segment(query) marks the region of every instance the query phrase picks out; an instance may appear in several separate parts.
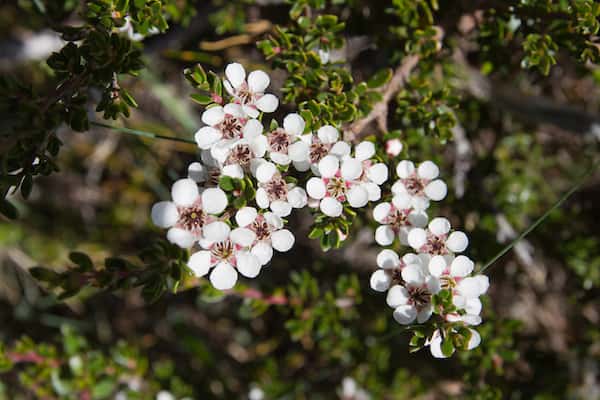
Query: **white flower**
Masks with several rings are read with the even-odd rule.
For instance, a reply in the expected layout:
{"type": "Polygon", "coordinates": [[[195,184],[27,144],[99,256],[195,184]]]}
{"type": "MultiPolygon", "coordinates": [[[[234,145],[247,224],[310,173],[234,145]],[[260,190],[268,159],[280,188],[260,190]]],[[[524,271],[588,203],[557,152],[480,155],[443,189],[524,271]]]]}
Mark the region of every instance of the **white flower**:
{"type": "Polygon", "coordinates": [[[434,277],[425,273],[423,267],[417,264],[405,265],[401,272],[401,276],[404,282],[403,285],[394,285],[388,291],[386,300],[388,305],[394,309],[393,317],[399,323],[405,325],[411,324],[415,319],[419,323],[423,323],[429,319],[433,311],[433,308],[431,303],[432,295],[437,293],[440,289],[439,281],[434,277]]]}
{"type": "Polygon", "coordinates": [[[208,279],[216,289],[223,290],[231,289],[235,285],[239,273],[248,278],[254,278],[260,273],[261,263],[258,257],[251,253],[250,248],[256,239],[256,234],[248,228],[239,227],[232,230],[223,222],[215,222],[205,228],[205,242],[201,243],[204,249],[192,254],[187,264],[197,277],[205,276],[213,268],[208,279]]]}
{"type": "Polygon", "coordinates": [[[308,159],[300,162],[293,162],[295,169],[302,172],[312,168],[314,173],[318,173],[318,164],[326,155],[333,155],[341,159],[349,155],[351,151],[350,145],[346,142],[339,140],[339,131],[334,127],[330,125],[326,125],[319,128],[316,134],[311,133],[301,136],[301,140],[306,143],[309,147],[308,159]]]}
{"type": "MultiPolygon", "coordinates": [[[[436,358],[447,358],[447,356],[443,354],[441,347],[442,347],[443,338],[441,333],[438,329],[433,333],[432,337],[427,340],[426,345],[429,345],[431,354],[436,358]]],[[[470,333],[471,331],[471,336],[467,345],[467,349],[471,350],[479,346],[481,341],[481,337],[477,331],[473,329],[469,328],[470,333]]],[[[455,353],[453,349],[452,354],[455,353]]]]}
{"type": "MultiPolygon", "coordinates": [[[[134,28],[131,22],[131,18],[128,14],[124,19],[125,21],[124,25],[116,29],[118,32],[122,32],[126,33],[129,39],[133,41],[140,41],[144,39],[146,35],[139,33],[134,31],[134,28]]],[[[158,34],[160,31],[157,27],[153,26],[148,29],[147,36],[158,34]]]]}
{"type": "Polygon", "coordinates": [[[305,122],[299,114],[291,113],[284,118],[283,124],[283,128],[278,128],[268,133],[267,137],[269,156],[272,161],[280,165],[287,165],[291,162],[302,163],[307,161],[309,157],[309,145],[300,139],[300,136],[304,130],[305,122]]]}
{"type": "Polygon", "coordinates": [[[447,195],[447,186],[442,180],[438,179],[439,171],[438,167],[432,161],[426,161],[422,163],[416,168],[412,161],[402,160],[397,166],[396,170],[397,174],[400,179],[393,184],[392,189],[393,194],[408,193],[413,199],[413,208],[423,210],[429,207],[429,200],[440,201],[447,195]]]}
{"type": "Polygon", "coordinates": [[[378,244],[382,246],[387,246],[393,243],[396,236],[398,236],[401,244],[408,245],[408,234],[411,228],[416,227],[425,227],[429,218],[424,211],[415,210],[412,206],[411,198],[406,194],[399,194],[394,196],[391,203],[387,202],[383,202],[377,205],[373,211],[373,216],[375,220],[381,224],[375,231],[375,239],[378,244]]]}
{"type": "Polygon", "coordinates": [[[320,200],[319,203],[320,210],[326,215],[332,217],[337,217],[341,215],[343,210],[343,203],[347,202],[351,207],[358,208],[365,206],[369,200],[369,193],[357,179],[361,176],[363,172],[361,163],[354,159],[346,159],[341,162],[336,156],[328,155],[319,162],[318,167],[321,177],[313,177],[308,180],[306,187],[307,192],[312,199],[320,200]]]}
{"type": "Polygon", "coordinates": [[[403,146],[402,142],[398,139],[390,139],[386,141],[385,146],[386,154],[391,157],[394,157],[398,156],[401,152],[403,148],[403,146]]]}
{"type": "Polygon", "coordinates": [[[259,207],[265,209],[270,208],[273,213],[281,217],[288,216],[291,212],[292,208],[301,208],[307,205],[307,196],[305,190],[291,183],[287,183],[279,172],[274,164],[269,162],[264,162],[256,168],[255,175],[258,181],[258,188],[256,192],[256,202],[259,207]]]}
{"type": "Polygon", "coordinates": [[[250,390],[248,394],[248,400],[264,400],[264,391],[260,388],[256,386],[255,386],[250,389],[250,390]]]}
{"type": "Polygon", "coordinates": [[[181,247],[186,248],[192,247],[195,242],[203,238],[205,226],[216,219],[212,214],[220,214],[227,207],[227,196],[220,188],[208,188],[200,192],[196,182],[189,178],[176,181],[172,187],[171,194],[173,201],[162,201],[153,205],[151,215],[154,224],[162,228],[168,228],[167,239],[181,247]]]}
{"type": "Polygon", "coordinates": [[[446,218],[438,217],[431,220],[427,229],[419,228],[413,228],[409,233],[407,238],[409,245],[419,252],[434,255],[443,255],[451,253],[459,253],[464,251],[468,245],[468,239],[465,233],[460,231],[454,231],[450,233],[451,227],[450,223],[446,218]]]}
{"type": "Polygon", "coordinates": [[[246,79],[246,72],[243,66],[238,63],[230,63],[225,70],[225,74],[227,79],[223,81],[226,91],[234,98],[234,102],[241,105],[245,113],[252,118],[258,117],[260,111],[269,113],[273,112],[277,109],[279,102],[276,96],[264,93],[265,89],[270,85],[270,77],[263,71],[259,70],[251,72],[246,79]]]}
{"type": "Polygon", "coordinates": [[[260,215],[254,207],[244,207],[237,212],[235,216],[236,221],[239,227],[247,228],[255,233],[255,239],[250,252],[259,258],[262,266],[266,264],[271,260],[274,249],[280,252],[285,252],[291,249],[295,241],[294,235],[288,229],[283,229],[284,221],[278,216],[271,212],[267,212],[260,215]]]}
{"type": "Polygon", "coordinates": [[[370,396],[368,392],[359,387],[357,383],[352,377],[346,377],[342,379],[342,384],[340,396],[341,400],[370,400],[370,396]]]}
{"type": "Polygon", "coordinates": [[[377,255],[377,264],[379,268],[371,274],[370,283],[371,289],[381,292],[387,291],[392,284],[401,284],[403,281],[401,274],[404,267],[409,264],[423,266],[423,261],[418,255],[411,253],[407,253],[401,259],[397,253],[389,249],[384,249],[377,255]]]}
{"type": "Polygon", "coordinates": [[[163,390],[159,392],[158,392],[156,396],[156,400],[176,400],[175,396],[171,393],[167,391],[163,390]]]}
{"type": "Polygon", "coordinates": [[[211,157],[208,151],[203,151],[203,162],[192,162],[188,167],[188,178],[193,180],[197,183],[206,188],[211,187],[217,187],[218,185],[221,174],[221,170],[211,157]],[[205,153],[211,161],[206,162],[204,157],[205,153]]]}
{"type": "Polygon", "coordinates": [[[207,125],[199,129],[195,135],[195,139],[198,145],[201,149],[209,149],[213,146],[222,141],[234,141],[246,137],[255,137],[261,134],[263,130],[261,122],[255,119],[248,119],[245,114],[240,104],[228,104],[224,106],[216,106],[206,109],[202,115],[202,122],[207,125]]]}

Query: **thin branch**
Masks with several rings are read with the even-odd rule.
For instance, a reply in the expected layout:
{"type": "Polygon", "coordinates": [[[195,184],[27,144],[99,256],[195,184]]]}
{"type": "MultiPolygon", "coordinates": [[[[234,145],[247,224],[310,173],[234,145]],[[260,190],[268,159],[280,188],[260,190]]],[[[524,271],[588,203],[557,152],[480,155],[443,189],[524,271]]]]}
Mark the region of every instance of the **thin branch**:
{"type": "Polygon", "coordinates": [[[387,131],[387,125],[386,121],[388,112],[389,104],[393,98],[404,86],[410,74],[417,64],[420,58],[418,55],[410,55],[405,58],[400,66],[395,70],[391,80],[382,91],[383,99],[375,104],[373,108],[369,114],[363,118],[356,121],[349,126],[346,135],[346,140],[351,141],[355,141],[360,139],[365,135],[364,130],[372,121],[376,120],[382,130],[387,131]]]}
{"type": "Polygon", "coordinates": [[[493,265],[497,261],[514,247],[546,219],[550,214],[561,206],[571,195],[575,193],[596,170],[600,163],[600,161],[595,161],[590,167],[577,181],[574,186],[570,189],[548,210],[539,218],[516,238],[511,243],[506,246],[496,255],[482,267],[479,273],[483,273],[493,265]]]}
{"type": "Polygon", "coordinates": [[[96,126],[114,130],[118,132],[125,133],[148,138],[166,140],[196,145],[196,142],[193,140],[174,137],[160,135],[150,132],[121,127],[118,127],[103,123],[99,122],[91,121],[90,124],[96,126]]]}

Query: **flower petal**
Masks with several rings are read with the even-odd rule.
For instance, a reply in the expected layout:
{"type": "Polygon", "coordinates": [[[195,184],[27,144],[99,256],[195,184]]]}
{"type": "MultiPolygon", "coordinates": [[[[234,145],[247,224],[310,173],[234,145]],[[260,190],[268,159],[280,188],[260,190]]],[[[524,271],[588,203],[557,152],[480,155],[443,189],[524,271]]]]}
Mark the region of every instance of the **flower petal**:
{"type": "Polygon", "coordinates": [[[369,159],[375,155],[375,147],[374,143],[368,141],[364,141],[360,143],[355,147],[355,157],[360,161],[364,161],[369,159]]]}
{"type": "Polygon", "coordinates": [[[277,171],[277,167],[273,163],[269,162],[265,162],[258,166],[256,170],[256,177],[259,182],[265,183],[271,180],[277,171]]]}
{"type": "Polygon", "coordinates": [[[450,274],[454,277],[465,277],[473,271],[474,267],[474,262],[467,257],[462,255],[459,255],[452,261],[450,269],[450,274]]]}
{"type": "Polygon", "coordinates": [[[383,269],[378,269],[371,275],[370,280],[370,285],[373,290],[381,292],[385,292],[389,287],[391,283],[391,278],[383,269]]]}
{"type": "Polygon", "coordinates": [[[438,179],[431,182],[425,186],[424,191],[425,195],[431,199],[431,200],[438,201],[442,200],[446,197],[447,193],[447,185],[441,180],[438,179]]]}
{"type": "Polygon", "coordinates": [[[407,290],[404,286],[398,285],[393,285],[389,290],[386,297],[386,302],[390,307],[395,308],[399,306],[404,305],[408,302],[410,296],[407,290]]]}
{"type": "Polygon", "coordinates": [[[286,133],[293,137],[298,136],[302,134],[305,128],[305,122],[303,118],[299,114],[295,113],[290,113],[284,118],[283,122],[283,126],[286,133]]]}
{"type": "Polygon", "coordinates": [[[244,68],[241,64],[237,63],[232,63],[226,66],[225,72],[226,78],[235,89],[239,88],[245,81],[246,73],[244,68]]]}
{"type": "Polygon", "coordinates": [[[230,234],[230,238],[232,242],[242,247],[249,247],[256,239],[256,235],[252,230],[243,227],[239,227],[232,230],[230,234]]]}
{"type": "Polygon", "coordinates": [[[469,242],[467,237],[465,233],[460,231],[453,231],[448,237],[446,244],[447,248],[455,253],[459,253],[464,251],[467,247],[469,242]]]}
{"type": "Polygon", "coordinates": [[[215,106],[206,109],[203,113],[201,117],[202,122],[207,125],[212,126],[217,125],[224,121],[225,114],[224,110],[222,106],[215,106]]]}
{"type": "Polygon", "coordinates": [[[350,145],[346,142],[342,141],[338,141],[333,145],[329,151],[329,154],[333,155],[341,159],[346,157],[350,155],[351,149],[350,145]]]}
{"type": "Polygon", "coordinates": [[[230,231],[230,227],[224,222],[220,221],[216,221],[203,226],[203,234],[205,238],[211,242],[219,242],[224,241],[228,238],[230,231]]]}
{"type": "Polygon", "coordinates": [[[378,185],[383,184],[388,178],[388,170],[387,166],[383,163],[378,163],[371,166],[367,171],[367,176],[370,180],[378,185]]]}
{"type": "Polygon", "coordinates": [[[199,190],[197,184],[192,179],[186,178],[175,181],[173,185],[171,191],[171,195],[174,203],[178,206],[186,207],[191,205],[198,199],[199,195],[199,190]]]}
{"type": "Polygon", "coordinates": [[[334,176],[338,172],[339,166],[339,161],[336,157],[331,155],[327,155],[319,162],[318,167],[320,173],[322,177],[326,178],[330,178],[334,176]]]}
{"type": "Polygon", "coordinates": [[[473,329],[469,329],[471,333],[471,337],[467,345],[467,349],[470,350],[474,349],[474,348],[478,347],[481,342],[481,337],[479,333],[475,330],[473,329]]]}
{"type": "Polygon", "coordinates": [[[386,222],[386,218],[389,216],[391,209],[391,204],[387,202],[382,202],[377,205],[373,210],[373,216],[375,220],[376,221],[382,224],[386,222]]]}
{"type": "Polygon", "coordinates": [[[228,202],[227,197],[225,193],[222,189],[218,188],[206,188],[202,193],[202,204],[204,211],[210,214],[218,214],[224,211],[227,206],[228,202]]]}
{"type": "Polygon", "coordinates": [[[230,289],[234,287],[237,280],[238,275],[235,269],[228,263],[224,262],[220,262],[212,271],[209,278],[213,287],[219,290],[226,290],[230,289]]]}
{"type": "Polygon", "coordinates": [[[363,172],[362,163],[358,160],[354,158],[348,158],[343,161],[341,167],[341,174],[344,179],[349,180],[356,180],[361,176],[363,172]]]}
{"type": "Polygon", "coordinates": [[[215,143],[222,138],[222,132],[210,126],[206,126],[201,128],[195,133],[194,137],[197,144],[200,149],[209,149],[215,143]]]}
{"type": "Polygon", "coordinates": [[[257,188],[255,200],[258,206],[262,209],[264,209],[269,208],[270,202],[268,195],[265,189],[261,188],[257,188]]]}
{"type": "Polygon", "coordinates": [[[162,228],[168,228],[174,225],[178,221],[179,215],[177,208],[174,202],[166,201],[161,201],[153,205],[151,212],[151,218],[154,224],[162,228]]]}
{"type": "Polygon", "coordinates": [[[236,255],[237,264],[237,268],[240,273],[244,276],[249,278],[253,278],[257,276],[260,272],[261,268],[261,264],[258,257],[249,252],[244,251],[240,252],[236,255]]]}
{"type": "Polygon", "coordinates": [[[438,277],[442,276],[447,267],[446,259],[443,256],[439,255],[434,255],[429,262],[428,268],[431,275],[438,277]]]}
{"type": "Polygon", "coordinates": [[[191,255],[187,263],[188,267],[192,270],[195,276],[200,277],[204,276],[208,273],[211,266],[211,251],[202,250],[195,253],[191,255]]]}
{"type": "Polygon", "coordinates": [[[288,154],[290,159],[294,162],[300,162],[307,161],[309,158],[310,148],[308,144],[300,140],[292,144],[288,148],[288,154]]]}
{"type": "Polygon", "coordinates": [[[376,229],[375,234],[375,240],[379,245],[384,246],[388,246],[392,244],[395,238],[395,233],[393,229],[388,225],[381,225],[376,229]]]}
{"type": "Polygon", "coordinates": [[[270,83],[270,79],[267,73],[261,70],[257,70],[250,73],[247,80],[249,90],[254,93],[263,93],[270,83]]]}
{"type": "Polygon", "coordinates": [[[273,212],[275,214],[281,217],[285,217],[289,215],[290,215],[292,208],[291,204],[285,201],[278,200],[271,202],[270,207],[270,208],[273,212]]]}
{"type": "Polygon", "coordinates": [[[398,268],[400,265],[400,259],[398,255],[395,251],[388,249],[383,249],[377,254],[376,262],[379,267],[383,269],[389,269],[398,268]]]}
{"type": "Polygon", "coordinates": [[[439,169],[436,164],[431,161],[423,161],[419,166],[417,170],[418,176],[423,179],[432,180],[439,176],[439,169]]]}
{"type": "Polygon", "coordinates": [[[256,106],[260,111],[269,113],[274,112],[277,108],[279,104],[279,101],[277,97],[271,94],[266,94],[260,98],[256,103],[256,106]]]}
{"type": "Polygon", "coordinates": [[[243,207],[236,212],[235,218],[236,222],[240,227],[244,227],[251,224],[256,218],[258,214],[257,210],[252,207],[243,207]]]}
{"type": "Polygon", "coordinates": [[[326,215],[332,217],[338,217],[342,214],[343,208],[342,204],[339,201],[332,197],[326,197],[321,200],[320,205],[320,210],[326,215]]]}
{"type": "Polygon", "coordinates": [[[404,179],[408,178],[415,171],[415,167],[413,161],[403,160],[398,163],[398,164],[396,168],[396,172],[399,178],[404,179]]]}
{"type": "Polygon", "coordinates": [[[350,206],[357,208],[364,207],[368,202],[368,193],[365,188],[360,185],[354,185],[348,190],[347,195],[347,199],[350,206]]]}
{"type": "Polygon", "coordinates": [[[188,178],[194,180],[195,182],[200,183],[206,181],[207,175],[207,168],[199,162],[192,162],[188,167],[188,178]]]}
{"type": "Polygon", "coordinates": [[[317,134],[318,137],[321,142],[326,143],[330,143],[328,144],[334,143],[338,140],[339,136],[339,134],[338,130],[334,127],[330,125],[325,125],[318,129],[317,134]]]}
{"type": "Polygon", "coordinates": [[[409,234],[407,239],[410,246],[417,250],[418,250],[426,243],[427,239],[427,234],[425,230],[421,228],[415,228],[410,230],[409,234]]]}
{"type": "Polygon", "coordinates": [[[255,119],[249,119],[244,126],[242,130],[243,137],[247,139],[251,139],[256,137],[262,134],[264,128],[262,124],[259,120],[255,119]]]}
{"type": "Polygon", "coordinates": [[[308,199],[306,191],[300,187],[294,187],[288,191],[287,199],[290,204],[293,208],[302,208],[306,206],[308,199]]]}
{"type": "Polygon", "coordinates": [[[281,229],[272,233],[271,237],[272,247],[279,252],[286,252],[290,250],[293,246],[295,242],[295,238],[293,234],[289,230],[285,229],[281,229]]]}
{"type": "Polygon", "coordinates": [[[266,265],[271,259],[273,255],[273,249],[271,245],[266,242],[260,242],[255,245],[251,248],[251,253],[257,257],[262,265],[266,265]]]}
{"type": "Polygon", "coordinates": [[[418,286],[424,283],[425,279],[425,275],[424,275],[422,270],[419,265],[414,264],[410,264],[403,268],[401,272],[402,277],[405,282],[410,285],[418,286]]]}
{"type": "Polygon", "coordinates": [[[193,246],[195,242],[196,238],[190,232],[183,229],[173,227],[168,230],[167,235],[167,240],[177,245],[182,248],[189,248],[193,246]]]}
{"type": "Polygon", "coordinates": [[[415,319],[417,315],[417,311],[415,307],[410,305],[402,305],[395,308],[393,315],[394,319],[399,323],[403,325],[408,325],[412,323],[415,319]]]}
{"type": "Polygon", "coordinates": [[[440,217],[436,217],[430,221],[428,227],[431,233],[437,236],[441,236],[446,234],[450,231],[451,227],[450,223],[447,218],[440,217]]]}
{"type": "Polygon", "coordinates": [[[326,186],[322,179],[315,177],[311,177],[308,181],[306,185],[306,190],[309,196],[315,199],[321,199],[325,197],[326,193],[326,186]]]}

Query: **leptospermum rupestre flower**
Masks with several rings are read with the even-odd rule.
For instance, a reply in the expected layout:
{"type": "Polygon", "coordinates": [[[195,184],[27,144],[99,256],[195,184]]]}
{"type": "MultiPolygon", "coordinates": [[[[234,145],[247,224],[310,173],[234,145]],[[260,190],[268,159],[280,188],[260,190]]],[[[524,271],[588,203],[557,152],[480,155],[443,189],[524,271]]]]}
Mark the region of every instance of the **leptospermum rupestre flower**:
{"type": "Polygon", "coordinates": [[[414,263],[405,266],[401,272],[402,284],[395,285],[390,288],[387,294],[386,302],[390,307],[394,308],[393,317],[399,323],[405,325],[411,324],[416,320],[419,324],[428,320],[433,313],[432,296],[440,291],[440,283],[437,278],[428,274],[422,263],[414,263]]]}
{"type": "Polygon", "coordinates": [[[309,145],[300,139],[300,136],[304,130],[305,126],[305,122],[299,114],[295,113],[290,113],[284,119],[283,124],[283,128],[279,127],[266,134],[268,145],[269,158],[275,163],[281,165],[288,165],[292,162],[299,163],[306,162],[309,157],[309,145]]]}
{"type": "Polygon", "coordinates": [[[412,161],[403,160],[396,166],[396,172],[399,178],[392,187],[393,194],[407,194],[411,196],[414,209],[424,210],[428,208],[430,200],[439,201],[446,197],[447,191],[447,186],[441,179],[437,179],[439,175],[439,169],[436,164],[430,161],[424,161],[417,168],[412,161]]]}
{"type": "Polygon", "coordinates": [[[403,268],[410,264],[416,264],[421,265],[423,262],[421,258],[417,255],[412,253],[407,253],[400,258],[398,254],[392,250],[388,249],[384,249],[377,255],[377,264],[379,268],[373,272],[370,278],[370,285],[372,289],[381,292],[387,291],[392,285],[404,283],[401,273],[403,268]]]}
{"type": "MultiPolygon", "coordinates": [[[[430,351],[432,355],[436,358],[447,358],[448,356],[444,355],[442,349],[443,336],[440,330],[435,330],[432,336],[427,340],[426,345],[430,346],[430,351]]],[[[471,336],[467,344],[467,350],[471,350],[475,348],[479,345],[481,341],[481,337],[477,331],[469,327],[469,329],[471,336]]],[[[452,355],[455,351],[453,347],[452,355]]]]}
{"type": "Polygon", "coordinates": [[[223,290],[231,289],[236,284],[238,277],[238,272],[247,278],[254,278],[259,274],[262,264],[257,256],[251,253],[250,249],[256,238],[256,234],[250,229],[241,227],[230,230],[229,226],[223,222],[218,222],[204,231],[204,240],[200,242],[203,249],[191,255],[187,264],[197,277],[205,276],[210,270],[209,280],[216,289],[223,290]]]}
{"type": "Polygon", "coordinates": [[[414,228],[409,231],[407,239],[410,246],[417,251],[421,253],[425,253],[433,255],[444,255],[452,253],[461,253],[468,247],[468,239],[465,233],[461,231],[455,231],[451,232],[451,224],[446,218],[438,217],[431,220],[426,229],[420,228],[414,228]]]}
{"type": "Polygon", "coordinates": [[[351,146],[346,142],[339,140],[340,135],[338,130],[334,127],[330,125],[326,125],[319,128],[315,134],[311,133],[307,134],[301,136],[301,140],[306,143],[309,147],[308,159],[300,162],[294,161],[293,164],[296,170],[301,171],[306,171],[312,168],[314,173],[318,173],[318,164],[326,155],[334,155],[341,159],[342,158],[349,155],[351,151],[351,146]]]}
{"type": "Polygon", "coordinates": [[[258,257],[262,265],[267,264],[271,259],[273,255],[273,249],[279,252],[287,252],[292,248],[295,241],[294,235],[288,230],[283,228],[284,224],[282,218],[271,212],[259,213],[254,207],[245,207],[236,212],[235,219],[238,226],[249,229],[255,233],[256,238],[251,247],[251,253],[258,257]]]}
{"type": "Polygon", "coordinates": [[[219,188],[208,188],[201,191],[194,180],[187,178],[178,180],[173,184],[171,192],[172,201],[162,201],[152,205],[151,216],[154,224],[162,228],[168,228],[167,239],[183,248],[190,248],[198,241],[203,239],[206,228],[218,222],[217,215],[223,212],[228,204],[226,194],[219,188]]]}
{"type": "Polygon", "coordinates": [[[271,113],[277,109],[279,102],[278,98],[271,94],[265,94],[266,89],[270,83],[270,77],[263,71],[259,70],[251,72],[246,78],[246,72],[243,66],[238,63],[230,63],[225,70],[226,79],[223,83],[226,90],[233,98],[235,103],[241,105],[243,112],[252,118],[258,117],[261,112],[271,113]]]}
{"type": "Polygon", "coordinates": [[[256,178],[258,181],[258,188],[256,191],[256,202],[259,207],[263,209],[270,208],[273,213],[281,217],[288,216],[291,212],[292,208],[301,208],[306,206],[308,198],[304,189],[295,185],[296,184],[286,182],[284,178],[273,163],[268,162],[264,162],[256,168],[256,178]]]}
{"type": "Polygon", "coordinates": [[[375,239],[378,244],[382,246],[386,246],[391,245],[397,236],[401,244],[408,245],[408,235],[411,229],[415,227],[421,228],[426,226],[428,221],[428,217],[424,210],[415,210],[412,205],[411,197],[406,194],[399,194],[394,196],[391,202],[383,202],[378,204],[373,211],[373,216],[376,221],[381,224],[375,231],[375,239]]]}

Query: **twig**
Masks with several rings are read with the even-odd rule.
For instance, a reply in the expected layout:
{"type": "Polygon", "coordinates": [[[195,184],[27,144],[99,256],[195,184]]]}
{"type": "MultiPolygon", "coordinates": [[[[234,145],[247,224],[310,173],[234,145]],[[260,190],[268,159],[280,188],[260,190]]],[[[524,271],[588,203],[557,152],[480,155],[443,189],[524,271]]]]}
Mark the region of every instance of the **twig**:
{"type": "Polygon", "coordinates": [[[416,66],[420,58],[418,55],[409,55],[404,59],[402,63],[394,72],[392,78],[382,92],[383,97],[382,100],[375,104],[373,108],[369,114],[363,118],[356,121],[349,126],[345,135],[347,141],[355,141],[360,139],[365,135],[363,131],[371,121],[377,120],[379,127],[382,131],[387,131],[387,115],[390,101],[393,99],[394,95],[402,89],[412,71],[416,66]]]}
{"type": "Polygon", "coordinates": [[[130,134],[149,138],[167,140],[185,143],[192,144],[196,145],[196,142],[193,140],[174,137],[160,135],[153,133],[145,131],[131,129],[122,127],[118,127],[103,123],[99,122],[91,121],[89,125],[92,125],[114,130],[118,132],[130,134]]]}

